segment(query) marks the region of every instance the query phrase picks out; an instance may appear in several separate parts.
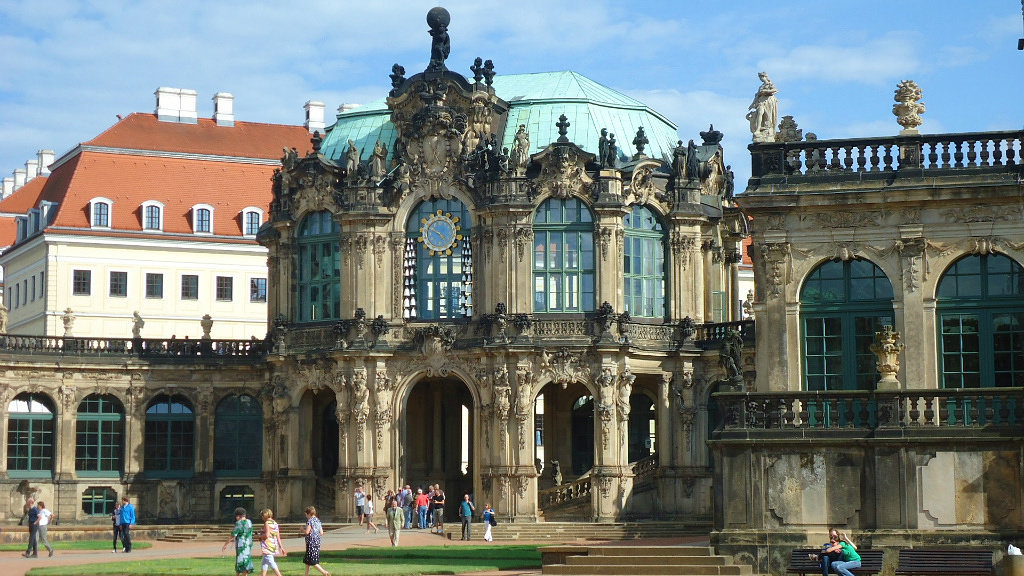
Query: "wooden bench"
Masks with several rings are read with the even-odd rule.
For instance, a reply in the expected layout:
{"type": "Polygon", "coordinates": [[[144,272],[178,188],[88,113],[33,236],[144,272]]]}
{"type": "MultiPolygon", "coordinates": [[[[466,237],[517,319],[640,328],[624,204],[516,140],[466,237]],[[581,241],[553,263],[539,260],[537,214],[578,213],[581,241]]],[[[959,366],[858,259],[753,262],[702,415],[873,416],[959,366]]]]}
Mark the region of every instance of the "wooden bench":
{"type": "Polygon", "coordinates": [[[921,547],[900,550],[896,574],[901,576],[928,575],[960,575],[991,576],[993,569],[993,554],[990,549],[972,548],[941,548],[921,547]]]}
{"type": "MultiPolygon", "coordinates": [[[[820,574],[821,570],[818,561],[809,558],[808,554],[817,554],[821,552],[820,548],[799,548],[792,551],[790,563],[786,574],[820,574]]],[[[851,571],[856,574],[876,574],[882,571],[884,550],[880,549],[857,549],[858,553],[861,557],[862,566],[851,571]]]]}

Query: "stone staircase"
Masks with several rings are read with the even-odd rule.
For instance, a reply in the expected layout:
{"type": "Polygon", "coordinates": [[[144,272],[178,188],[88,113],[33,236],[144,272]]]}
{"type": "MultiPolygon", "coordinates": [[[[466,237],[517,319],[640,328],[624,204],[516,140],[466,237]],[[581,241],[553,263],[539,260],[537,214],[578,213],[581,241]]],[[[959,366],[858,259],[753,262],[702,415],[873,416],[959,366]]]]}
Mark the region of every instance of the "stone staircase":
{"type": "Polygon", "coordinates": [[[753,576],[752,566],[732,564],[729,558],[715,554],[710,547],[700,546],[549,546],[540,548],[542,554],[544,575],[567,575],[572,576],[595,575],[607,576],[618,575],[630,576],[639,575],[753,576]]]}
{"type": "MultiPolygon", "coordinates": [[[[232,529],[232,525],[196,525],[192,526],[180,526],[155,539],[159,541],[170,542],[203,541],[223,541],[229,536],[232,529]]],[[[304,537],[305,524],[293,523],[279,523],[282,539],[300,538],[304,537]]],[[[332,524],[324,523],[324,532],[345,526],[350,524],[332,524]]],[[[261,526],[257,521],[254,525],[255,530],[259,530],[261,526]]]]}
{"type": "Polygon", "coordinates": [[[509,540],[571,542],[579,540],[597,540],[604,541],[659,538],[680,538],[688,536],[702,535],[706,536],[711,530],[711,521],[669,522],[653,521],[609,523],[574,522],[503,523],[499,516],[499,525],[492,528],[492,534],[496,542],[509,540]]]}

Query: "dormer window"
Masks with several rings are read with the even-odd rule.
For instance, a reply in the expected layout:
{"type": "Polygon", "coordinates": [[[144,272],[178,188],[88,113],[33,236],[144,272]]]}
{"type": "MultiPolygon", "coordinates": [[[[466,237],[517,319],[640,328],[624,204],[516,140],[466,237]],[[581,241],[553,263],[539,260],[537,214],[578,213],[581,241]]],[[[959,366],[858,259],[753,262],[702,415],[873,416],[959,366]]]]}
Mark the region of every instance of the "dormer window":
{"type": "Polygon", "coordinates": [[[212,221],[213,207],[206,204],[194,205],[192,209],[193,223],[193,231],[197,234],[212,234],[212,221]]]}
{"type": "Polygon", "coordinates": [[[253,237],[257,234],[258,230],[262,223],[263,213],[261,209],[254,207],[248,207],[242,210],[243,235],[253,237]]]}
{"type": "Polygon", "coordinates": [[[91,227],[96,228],[110,228],[110,218],[112,201],[106,198],[95,198],[90,201],[91,227]]]}
{"type": "Polygon", "coordinates": [[[143,226],[143,230],[151,230],[162,231],[163,227],[163,204],[156,201],[148,201],[142,204],[143,226]]]}

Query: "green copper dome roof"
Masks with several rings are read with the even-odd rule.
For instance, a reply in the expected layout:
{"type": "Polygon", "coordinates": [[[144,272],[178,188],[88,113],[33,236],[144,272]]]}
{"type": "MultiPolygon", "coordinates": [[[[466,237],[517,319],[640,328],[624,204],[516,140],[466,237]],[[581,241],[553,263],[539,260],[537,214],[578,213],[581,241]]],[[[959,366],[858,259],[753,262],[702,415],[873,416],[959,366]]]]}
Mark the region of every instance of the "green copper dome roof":
{"type": "MultiPolygon", "coordinates": [[[[531,154],[541,151],[558,138],[556,123],[563,113],[569,121],[568,138],[586,151],[596,154],[600,131],[603,127],[615,135],[621,163],[635,152],[632,141],[637,129],[643,126],[650,142],[645,149],[647,156],[669,160],[678,140],[677,127],[663,116],[639,101],[571,71],[495,76],[493,86],[498,96],[510,104],[505,131],[500,136],[502,147],[511,148],[517,127],[523,123],[530,134],[531,154]]],[[[343,159],[350,138],[360,150],[362,159],[369,158],[378,139],[385,143],[390,151],[396,136],[385,100],[381,99],[370,104],[340,113],[321,146],[321,153],[333,161],[343,159]]]]}

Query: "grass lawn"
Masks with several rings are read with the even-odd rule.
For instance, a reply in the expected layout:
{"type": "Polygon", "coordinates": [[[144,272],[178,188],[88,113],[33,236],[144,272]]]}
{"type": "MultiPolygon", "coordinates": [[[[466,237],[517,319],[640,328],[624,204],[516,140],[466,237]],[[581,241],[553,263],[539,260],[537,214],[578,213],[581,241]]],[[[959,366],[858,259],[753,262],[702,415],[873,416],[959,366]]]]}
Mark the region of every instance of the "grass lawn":
{"type": "MultiPolygon", "coordinates": [[[[391,575],[454,574],[492,570],[541,568],[541,557],[535,545],[488,545],[484,546],[442,546],[394,548],[362,548],[346,550],[321,551],[321,564],[335,576],[346,575],[391,575]]],[[[27,573],[31,576],[161,576],[231,574],[234,568],[233,555],[216,558],[190,558],[87,564],[72,566],[33,568],[27,573]]],[[[283,574],[297,574],[304,571],[301,550],[277,560],[283,574]]],[[[260,570],[260,557],[256,556],[253,560],[257,575],[260,570]]]]}
{"type": "MultiPolygon", "coordinates": [[[[61,541],[51,540],[51,545],[59,552],[62,550],[108,550],[112,549],[112,544],[111,540],[77,540],[61,541]]],[[[6,544],[0,544],[0,551],[25,551],[27,543],[8,543],[6,544]]],[[[133,547],[137,549],[144,549],[153,547],[151,542],[133,541],[133,547]]],[[[45,554],[45,548],[39,546],[40,553],[45,554]]]]}

